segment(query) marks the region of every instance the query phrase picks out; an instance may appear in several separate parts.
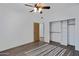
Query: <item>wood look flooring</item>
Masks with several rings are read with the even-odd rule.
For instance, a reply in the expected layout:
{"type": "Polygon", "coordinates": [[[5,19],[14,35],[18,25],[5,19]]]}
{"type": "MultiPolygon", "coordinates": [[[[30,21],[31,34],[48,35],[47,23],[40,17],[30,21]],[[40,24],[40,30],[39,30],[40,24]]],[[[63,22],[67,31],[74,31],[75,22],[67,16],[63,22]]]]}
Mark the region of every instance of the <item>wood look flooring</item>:
{"type": "Polygon", "coordinates": [[[43,42],[31,42],[33,43],[29,43],[21,46],[16,47],[3,51],[0,52],[0,56],[16,56],[17,55],[18,57],[19,54],[24,55],[23,53],[33,49],[40,46],[47,43],[43,42]]]}
{"type": "Polygon", "coordinates": [[[58,44],[60,43],[52,42],[48,43],[50,44],[43,42],[33,42],[28,44],[27,44],[17,47],[13,48],[0,52],[0,56],[78,56],[79,54],[79,52],[74,50],[74,47],[69,46],[65,46],[58,44]]]}

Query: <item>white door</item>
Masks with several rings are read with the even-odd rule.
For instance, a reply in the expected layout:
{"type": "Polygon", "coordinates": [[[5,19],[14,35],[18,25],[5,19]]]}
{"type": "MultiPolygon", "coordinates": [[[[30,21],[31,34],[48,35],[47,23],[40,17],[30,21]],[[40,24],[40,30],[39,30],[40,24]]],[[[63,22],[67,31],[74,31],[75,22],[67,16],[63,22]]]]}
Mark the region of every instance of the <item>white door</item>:
{"type": "Polygon", "coordinates": [[[60,30],[62,30],[61,35],[61,44],[63,45],[67,45],[67,20],[61,22],[62,29],[60,30]]]}
{"type": "Polygon", "coordinates": [[[68,34],[68,38],[69,42],[68,43],[69,45],[73,45],[74,47],[75,42],[74,44],[75,38],[75,25],[69,25],[68,28],[69,28],[68,31],[69,29],[68,34]]]}

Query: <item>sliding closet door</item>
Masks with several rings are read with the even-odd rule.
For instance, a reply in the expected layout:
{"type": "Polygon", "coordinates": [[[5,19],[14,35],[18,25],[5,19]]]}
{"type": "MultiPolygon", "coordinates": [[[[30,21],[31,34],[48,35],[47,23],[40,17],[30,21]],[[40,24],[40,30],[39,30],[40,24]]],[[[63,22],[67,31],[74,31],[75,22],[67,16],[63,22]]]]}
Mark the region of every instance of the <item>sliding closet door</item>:
{"type": "Polygon", "coordinates": [[[62,27],[61,30],[62,28],[61,37],[61,44],[63,45],[67,45],[67,20],[63,20],[65,21],[61,21],[61,25],[62,27]]]}
{"type": "Polygon", "coordinates": [[[52,41],[59,42],[60,44],[61,38],[61,22],[59,21],[57,22],[52,22],[50,26],[51,30],[50,31],[51,38],[50,36],[51,40],[52,41]]]}

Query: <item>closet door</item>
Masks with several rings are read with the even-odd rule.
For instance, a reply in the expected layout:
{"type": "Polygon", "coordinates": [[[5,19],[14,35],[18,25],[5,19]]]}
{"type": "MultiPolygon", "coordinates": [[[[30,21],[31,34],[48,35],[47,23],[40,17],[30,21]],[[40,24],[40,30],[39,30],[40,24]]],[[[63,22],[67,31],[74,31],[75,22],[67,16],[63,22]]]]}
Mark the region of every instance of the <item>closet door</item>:
{"type": "Polygon", "coordinates": [[[51,27],[50,33],[51,37],[50,36],[51,40],[52,41],[59,42],[60,44],[61,38],[61,22],[59,21],[57,22],[52,22],[50,27],[51,27]]]}
{"type": "Polygon", "coordinates": [[[65,20],[61,22],[62,29],[61,36],[61,44],[63,45],[67,45],[67,20],[65,20]]]}
{"type": "Polygon", "coordinates": [[[75,29],[75,25],[70,25],[68,26],[69,30],[69,33],[68,31],[69,35],[68,38],[69,36],[68,40],[69,38],[69,45],[74,45],[75,36],[74,38],[75,34],[75,31],[74,33],[75,29]]]}

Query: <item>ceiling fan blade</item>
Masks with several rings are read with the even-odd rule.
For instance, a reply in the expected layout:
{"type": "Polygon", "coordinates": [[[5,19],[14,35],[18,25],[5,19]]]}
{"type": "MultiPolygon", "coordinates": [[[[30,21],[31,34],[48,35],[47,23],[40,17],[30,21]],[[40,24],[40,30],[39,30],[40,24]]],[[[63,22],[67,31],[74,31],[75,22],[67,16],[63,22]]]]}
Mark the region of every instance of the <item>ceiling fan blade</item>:
{"type": "Polygon", "coordinates": [[[35,10],[32,10],[28,12],[33,12],[35,10]]]}
{"type": "Polygon", "coordinates": [[[44,9],[50,9],[50,6],[43,6],[45,7],[41,7],[44,9]]]}
{"type": "Polygon", "coordinates": [[[26,4],[24,4],[25,6],[34,7],[34,6],[26,4]]]}

